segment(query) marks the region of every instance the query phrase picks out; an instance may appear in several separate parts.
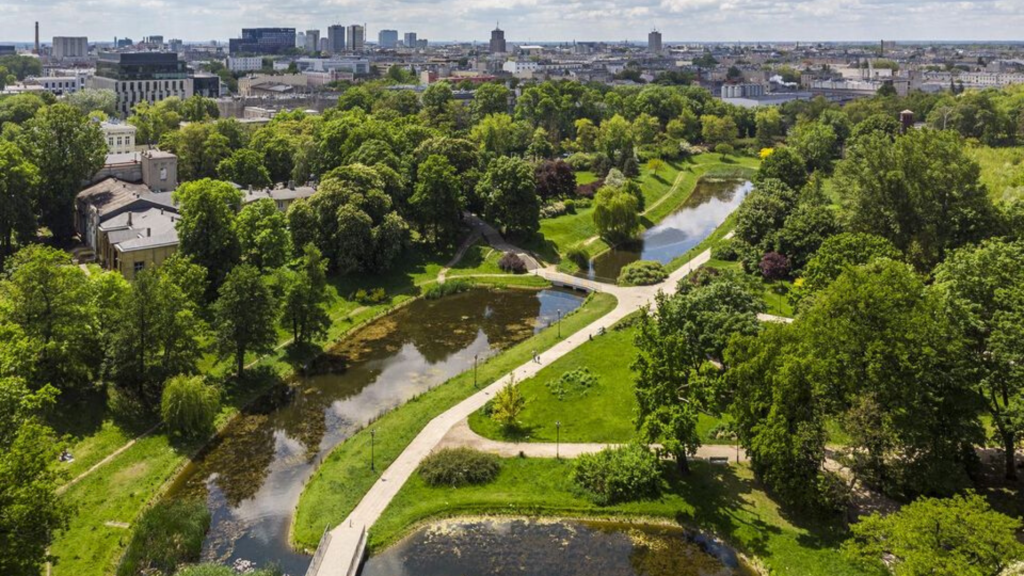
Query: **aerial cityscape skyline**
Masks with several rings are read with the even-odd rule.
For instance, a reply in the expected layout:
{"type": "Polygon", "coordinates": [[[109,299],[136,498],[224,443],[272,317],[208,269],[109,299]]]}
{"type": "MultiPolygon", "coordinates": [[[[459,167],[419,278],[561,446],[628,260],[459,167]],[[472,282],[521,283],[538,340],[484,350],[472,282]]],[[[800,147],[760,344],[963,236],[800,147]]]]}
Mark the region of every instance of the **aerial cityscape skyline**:
{"type": "Polygon", "coordinates": [[[336,23],[367,22],[374,38],[380,29],[415,30],[423,36],[448,41],[487,41],[487,32],[498,21],[508,32],[509,41],[570,41],[574,40],[641,41],[653,26],[663,30],[666,42],[705,41],[862,41],[883,38],[896,40],[1005,41],[1019,40],[1024,16],[1011,0],[963,3],[934,0],[895,2],[884,0],[858,0],[840,5],[824,0],[787,0],[782,2],[720,3],[703,0],[632,0],[628,2],[557,3],[552,0],[487,1],[449,7],[436,0],[386,0],[367,7],[345,0],[325,2],[294,0],[210,4],[191,0],[155,0],[135,5],[113,0],[95,0],[88,11],[68,11],[66,2],[58,0],[0,0],[0,40],[20,42],[32,41],[34,22],[40,21],[44,38],[59,35],[84,35],[97,39],[156,32],[190,41],[223,40],[233,36],[239,26],[292,26],[300,29],[323,28],[336,23]],[[149,21],[151,30],[140,30],[140,23],[149,21]],[[159,23],[153,20],[153,13],[160,13],[159,23]]]}

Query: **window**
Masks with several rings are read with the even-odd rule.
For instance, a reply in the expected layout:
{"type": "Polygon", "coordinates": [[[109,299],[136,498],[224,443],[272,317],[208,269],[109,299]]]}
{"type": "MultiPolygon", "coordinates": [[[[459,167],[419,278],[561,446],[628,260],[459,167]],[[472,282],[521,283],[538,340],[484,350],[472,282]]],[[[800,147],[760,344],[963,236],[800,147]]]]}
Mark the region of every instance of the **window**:
{"type": "Polygon", "coordinates": [[[167,179],[167,168],[165,167],[160,167],[159,177],[161,181],[166,181],[167,179]]]}
{"type": "Polygon", "coordinates": [[[133,263],[133,274],[136,275],[140,273],[145,267],[145,263],[143,262],[137,262],[133,263]]]}

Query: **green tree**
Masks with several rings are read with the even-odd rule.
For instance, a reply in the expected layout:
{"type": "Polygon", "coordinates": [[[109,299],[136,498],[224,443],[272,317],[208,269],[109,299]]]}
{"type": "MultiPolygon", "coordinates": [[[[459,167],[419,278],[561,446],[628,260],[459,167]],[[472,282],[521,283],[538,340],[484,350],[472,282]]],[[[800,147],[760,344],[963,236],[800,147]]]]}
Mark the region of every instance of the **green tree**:
{"type": "Polygon", "coordinates": [[[770,154],[763,159],[753,180],[755,184],[760,184],[766,180],[773,179],[779,180],[793,190],[801,190],[808,181],[808,175],[805,168],[806,164],[803,158],[792,148],[783,146],[772,150],[770,154]]]}
{"type": "Polygon", "coordinates": [[[612,159],[615,166],[621,168],[625,158],[633,156],[634,148],[633,135],[630,122],[618,114],[601,123],[597,146],[598,150],[612,159]]]}
{"type": "Polygon", "coordinates": [[[526,401],[513,377],[510,377],[509,382],[496,393],[492,402],[491,417],[507,430],[515,429],[519,424],[519,419],[526,406],[526,401]]]}
{"type": "Polygon", "coordinates": [[[26,122],[20,134],[20,144],[28,159],[39,168],[40,182],[38,201],[43,222],[58,239],[69,239],[74,233],[73,213],[75,196],[82,190],[82,183],[92,178],[103,167],[107,151],[107,145],[98,124],[91,121],[79,110],[67,104],[56,104],[41,109],[32,119],[26,122]]]}
{"type": "Polygon", "coordinates": [[[595,197],[595,206],[593,214],[593,219],[599,234],[613,244],[631,239],[640,226],[638,202],[636,196],[628,191],[625,187],[614,187],[606,185],[599,189],[595,197]]]}
{"type": "Polygon", "coordinates": [[[811,359],[815,386],[835,409],[835,415],[850,438],[847,451],[852,468],[861,480],[895,495],[950,494],[968,484],[967,467],[973,456],[973,446],[984,438],[978,418],[982,409],[966,357],[966,343],[962,331],[947,313],[944,299],[935,291],[926,289],[923,281],[908,265],[890,260],[877,260],[864,266],[846,270],[801,313],[794,325],[799,332],[806,355],[811,359]]]}
{"type": "Polygon", "coordinates": [[[186,376],[182,375],[171,378],[164,387],[161,402],[161,417],[172,432],[188,438],[202,437],[213,429],[214,421],[220,409],[220,392],[216,387],[206,383],[202,376],[186,376]]]}
{"type": "Polygon", "coordinates": [[[212,99],[204,97],[198,95],[194,95],[182,101],[181,106],[181,113],[184,120],[188,122],[205,122],[219,118],[219,111],[216,102],[212,99]]]}
{"type": "Polygon", "coordinates": [[[68,501],[58,495],[58,488],[67,478],[65,473],[54,464],[66,446],[52,430],[41,423],[37,415],[40,409],[53,403],[53,390],[32,394],[16,378],[0,378],[0,501],[3,511],[0,518],[0,572],[6,575],[19,576],[35,576],[41,573],[45,562],[52,559],[46,553],[57,532],[67,528],[73,510],[68,501]]]}
{"type": "Polygon", "coordinates": [[[786,220],[796,207],[798,200],[797,194],[780,180],[761,180],[749,194],[736,212],[736,238],[758,249],[760,255],[773,249],[778,232],[785,224],[786,220]]]}
{"type": "Polygon", "coordinates": [[[178,128],[182,120],[181,109],[181,99],[176,97],[171,97],[152,105],[147,101],[143,101],[133,107],[132,112],[127,121],[137,127],[137,143],[153,145],[161,141],[163,136],[167,133],[178,128]]]}
{"type": "Polygon", "coordinates": [[[597,143],[600,133],[599,129],[595,126],[594,122],[587,118],[583,118],[575,121],[576,141],[576,146],[579,151],[587,153],[595,152],[597,143]]]}
{"type": "Polygon", "coordinates": [[[509,112],[511,92],[507,87],[502,84],[494,83],[485,83],[475,90],[473,100],[472,106],[474,118],[478,121],[492,114],[506,114],[509,112]]]}
{"type": "Polygon", "coordinates": [[[272,352],[277,342],[276,321],[278,314],[277,303],[270,288],[263,279],[258,269],[248,264],[241,264],[229,272],[219,292],[219,296],[213,307],[215,342],[216,348],[222,357],[234,357],[237,377],[241,378],[245,367],[245,357],[247,353],[264,354],[272,352]]]}
{"type": "Polygon", "coordinates": [[[701,131],[701,136],[704,142],[710,149],[720,144],[732,145],[738,136],[738,128],[733,118],[729,116],[721,117],[710,115],[705,115],[700,117],[701,131]]]}
{"type": "Polygon", "coordinates": [[[813,294],[825,288],[841,275],[847,269],[866,264],[876,259],[885,258],[899,261],[903,255],[892,243],[883,237],[862,233],[841,233],[824,240],[803,271],[803,283],[801,290],[808,295],[813,294]]]}
{"type": "Polygon", "coordinates": [[[849,558],[874,570],[882,569],[897,576],[997,576],[1015,562],[1024,559],[1024,546],[1015,538],[1022,525],[1021,521],[994,511],[983,496],[970,492],[947,499],[922,498],[885,517],[877,512],[863,518],[851,527],[853,535],[843,546],[843,552],[849,558]]]}
{"type": "Polygon", "coordinates": [[[2,284],[2,292],[10,306],[6,319],[19,327],[21,332],[30,344],[31,360],[26,367],[25,377],[34,390],[49,383],[61,391],[84,390],[90,388],[98,377],[102,358],[97,352],[96,333],[93,329],[97,312],[88,276],[80,268],[71,265],[70,255],[62,251],[33,243],[18,252],[10,259],[9,279],[2,284]]]}
{"type": "Polygon", "coordinates": [[[635,342],[638,352],[630,368],[636,373],[636,395],[638,410],[635,423],[640,438],[646,443],[660,442],[665,450],[675,458],[680,472],[688,472],[687,457],[695,453],[702,441],[696,427],[701,413],[717,413],[720,409],[720,370],[713,362],[722,360],[724,348],[733,334],[754,334],[758,329],[757,313],[763,309],[761,302],[745,289],[729,281],[720,281],[704,286],[686,287],[682,293],[671,297],[659,292],[654,313],[645,309],[640,315],[635,342]]]}
{"type": "Polygon", "coordinates": [[[912,131],[894,141],[888,135],[876,133],[858,139],[848,147],[846,158],[837,165],[834,189],[840,191],[846,221],[851,231],[872,233],[887,238],[907,255],[908,260],[921,270],[928,269],[943,259],[948,250],[979,240],[988,235],[995,224],[995,211],[985,188],[979,181],[980,169],[977,163],[967,155],[959,137],[953,133],[925,129],[912,131]]]}
{"type": "Polygon", "coordinates": [[[180,180],[184,182],[206,178],[213,178],[217,176],[220,163],[231,156],[230,140],[216,129],[213,123],[193,123],[166,133],[160,139],[160,148],[178,155],[178,175],[180,180]]]}
{"type": "Polygon", "coordinates": [[[822,122],[806,122],[797,126],[790,132],[788,141],[800,157],[805,160],[808,172],[821,171],[826,174],[831,173],[832,161],[839,155],[839,141],[833,127],[822,122]]]}
{"type": "Polygon", "coordinates": [[[461,219],[461,184],[454,168],[444,156],[432,155],[419,165],[415,191],[409,202],[416,221],[425,230],[429,230],[435,246],[451,240],[457,234],[461,219]]]}
{"type": "Polygon", "coordinates": [[[109,117],[113,117],[117,115],[116,104],[116,94],[113,90],[105,89],[83,89],[67,95],[64,98],[64,102],[78,109],[85,115],[97,111],[101,111],[109,117]]]}
{"type": "Polygon", "coordinates": [[[537,197],[533,169],[530,164],[520,159],[505,157],[500,157],[492,161],[477,187],[478,194],[485,199],[485,214],[492,223],[509,234],[528,236],[534,234],[539,228],[539,201],[537,197]]]}
{"type": "Polygon", "coordinates": [[[205,179],[181,185],[173,196],[181,210],[181,218],[176,225],[179,237],[179,248],[181,253],[208,270],[211,292],[219,287],[228,271],[238,262],[240,255],[239,239],[236,230],[236,214],[240,207],[241,193],[228,183],[205,179]]]}
{"type": "Polygon", "coordinates": [[[37,227],[36,210],[37,187],[40,181],[39,172],[35,165],[28,161],[17,146],[10,142],[0,140],[0,272],[4,272],[6,259],[13,251],[16,241],[21,244],[26,243],[35,236],[37,227]]]}
{"type": "Polygon", "coordinates": [[[979,389],[994,427],[1004,449],[1006,479],[1017,480],[1015,454],[1019,435],[1024,432],[1024,243],[993,240],[977,246],[965,247],[953,252],[934,272],[937,287],[948,295],[959,310],[963,328],[969,339],[969,355],[979,389]]]}
{"type": "Polygon", "coordinates": [[[145,408],[155,409],[159,407],[164,383],[172,376],[193,373],[203,352],[202,340],[206,327],[198,313],[198,308],[181,288],[169,276],[163,267],[145,269],[137,274],[129,292],[125,295],[116,315],[115,327],[108,353],[110,379],[121,390],[142,403],[145,408]]]}
{"type": "Polygon", "coordinates": [[[670,137],[692,143],[700,142],[702,130],[700,118],[690,109],[684,109],[676,119],[670,120],[666,127],[666,131],[670,137]]]}
{"type": "Polygon", "coordinates": [[[479,144],[481,150],[496,157],[512,155],[525,152],[533,132],[527,123],[514,121],[508,114],[491,114],[480,121],[471,129],[470,138],[479,144]]]}
{"type": "Polygon", "coordinates": [[[220,179],[234,183],[245,188],[250,187],[258,189],[268,188],[272,183],[269,172],[263,163],[263,158],[258,152],[248,149],[242,149],[234,152],[217,165],[217,174],[220,179]]]}
{"type": "Polygon", "coordinates": [[[288,230],[288,223],[284,214],[277,210],[274,201],[268,198],[262,198],[246,205],[238,215],[236,225],[238,240],[242,262],[253,265],[262,271],[278,268],[286,264],[291,255],[291,237],[288,230]]]}
{"type": "Polygon", "coordinates": [[[327,263],[317,248],[311,244],[306,244],[296,270],[288,275],[285,288],[283,308],[283,321],[291,330],[295,343],[299,345],[307,344],[314,339],[325,336],[331,322],[326,307],[328,296],[326,289],[326,273],[327,263]]]}
{"type": "Polygon", "coordinates": [[[758,145],[763,148],[770,148],[774,146],[776,142],[785,136],[785,133],[782,116],[777,107],[764,107],[758,109],[755,114],[756,132],[756,137],[758,145]]]}
{"type": "Polygon", "coordinates": [[[789,258],[794,272],[800,272],[818,250],[823,242],[841,231],[835,212],[832,207],[822,202],[810,201],[803,199],[786,218],[783,227],[778,231],[775,241],[775,250],[789,258]]]}

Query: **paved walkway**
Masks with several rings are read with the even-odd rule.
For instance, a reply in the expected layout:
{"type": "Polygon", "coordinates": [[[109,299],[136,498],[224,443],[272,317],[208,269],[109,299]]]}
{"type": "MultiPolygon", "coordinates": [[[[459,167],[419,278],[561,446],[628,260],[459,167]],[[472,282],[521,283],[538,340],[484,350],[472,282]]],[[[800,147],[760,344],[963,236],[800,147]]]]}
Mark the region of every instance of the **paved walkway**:
{"type": "MultiPolygon", "coordinates": [[[[491,453],[507,458],[521,456],[540,458],[574,458],[584,454],[594,453],[619,444],[583,443],[557,443],[505,442],[485,438],[472,431],[467,420],[462,420],[452,427],[439,443],[436,448],[468,447],[479,451],[491,453]]],[[[702,445],[693,457],[697,459],[725,459],[738,462],[748,460],[744,450],[731,445],[702,445]]]]}
{"type": "Polygon", "coordinates": [[[428,424],[385,471],[347,518],[330,532],[323,555],[316,574],[333,575],[349,574],[364,546],[363,533],[374,524],[423,459],[435,450],[451,429],[481,407],[511,380],[522,381],[535,375],[543,368],[572,351],[641,307],[651,304],[659,291],[673,291],[678,281],[710,260],[710,251],[705,251],[671,274],[663,283],[653,286],[627,288],[587,281],[540,267],[536,260],[505,241],[493,228],[478,220],[475,225],[495,249],[509,249],[529,258],[528,264],[534,272],[555,284],[563,284],[611,294],[617,298],[617,305],[611,312],[563,340],[541,354],[539,362],[529,361],[437,417],[428,424]]]}

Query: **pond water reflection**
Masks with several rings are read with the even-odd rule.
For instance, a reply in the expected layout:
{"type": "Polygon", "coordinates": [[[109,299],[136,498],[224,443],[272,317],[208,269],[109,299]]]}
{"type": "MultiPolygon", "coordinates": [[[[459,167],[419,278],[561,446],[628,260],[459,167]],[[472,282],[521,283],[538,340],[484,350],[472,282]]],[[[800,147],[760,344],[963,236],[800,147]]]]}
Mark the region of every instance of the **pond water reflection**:
{"type": "Polygon", "coordinates": [[[379,555],[369,558],[361,576],[483,576],[503,574],[530,576],[708,576],[753,575],[752,571],[740,562],[732,550],[710,539],[672,527],[615,523],[568,521],[470,519],[438,522],[421,529],[379,555]]]}
{"type": "Polygon", "coordinates": [[[752,184],[746,181],[701,179],[690,197],[680,208],[657,225],[649,229],[636,241],[600,254],[592,260],[589,270],[580,274],[594,280],[615,282],[624,266],[638,260],[651,260],[667,264],[696,246],[714,232],[740,204],[752,188],[752,184]]]}
{"type": "Polygon", "coordinates": [[[367,326],[334,348],[318,362],[323,373],[306,377],[264,398],[238,416],[179,476],[170,492],[171,497],[198,497],[205,500],[214,518],[202,552],[204,560],[231,563],[241,558],[263,566],[273,562],[291,576],[303,574],[311,558],[290,549],[288,542],[289,521],[304,485],[314,470],[316,462],[373,417],[473,367],[475,355],[483,359],[529,337],[556,319],[580,306],[584,298],[578,294],[559,290],[475,290],[432,301],[420,300],[367,326]]]}

